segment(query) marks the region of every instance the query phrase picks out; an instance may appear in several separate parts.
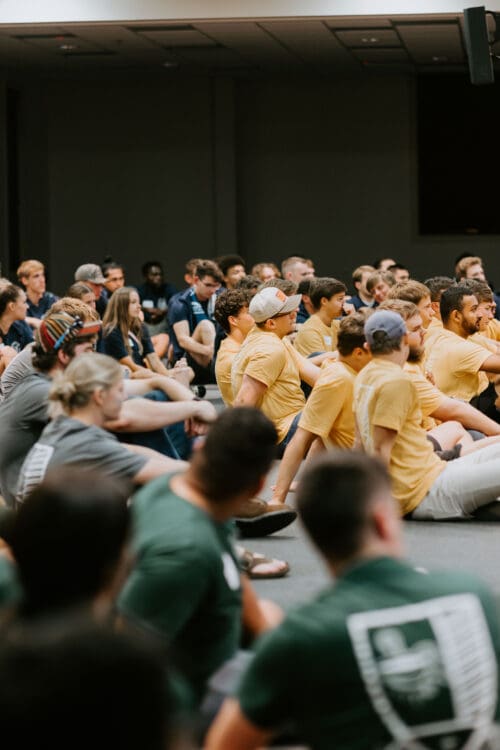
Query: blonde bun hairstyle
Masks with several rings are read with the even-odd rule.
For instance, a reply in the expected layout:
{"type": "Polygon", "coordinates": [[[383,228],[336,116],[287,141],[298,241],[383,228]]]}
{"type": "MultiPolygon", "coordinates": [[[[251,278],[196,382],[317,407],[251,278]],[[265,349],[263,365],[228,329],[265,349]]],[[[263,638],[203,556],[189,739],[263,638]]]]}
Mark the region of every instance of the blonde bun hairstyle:
{"type": "Polygon", "coordinates": [[[63,412],[69,415],[76,409],[87,405],[96,389],[108,389],[121,380],[122,376],[122,369],[117,361],[106,355],[95,353],[85,353],[74,358],[65,370],[54,378],[49,395],[50,402],[49,415],[53,418],[63,412]]]}

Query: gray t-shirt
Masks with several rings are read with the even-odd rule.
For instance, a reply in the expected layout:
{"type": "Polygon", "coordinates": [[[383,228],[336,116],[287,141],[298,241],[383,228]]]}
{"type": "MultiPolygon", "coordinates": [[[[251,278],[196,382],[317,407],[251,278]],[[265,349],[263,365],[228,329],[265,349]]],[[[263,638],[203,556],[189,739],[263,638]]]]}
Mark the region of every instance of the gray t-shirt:
{"type": "Polygon", "coordinates": [[[87,425],[80,421],[67,416],[59,416],[45,427],[38,441],[29,452],[21,469],[18,488],[17,500],[22,502],[32,489],[42,481],[47,470],[61,465],[72,465],[79,468],[97,470],[108,476],[131,479],[141,470],[147,461],[147,457],[132,452],[123,446],[116,437],[94,425],[87,425]]]}
{"type": "Polygon", "coordinates": [[[28,452],[41,435],[43,429],[48,421],[48,396],[50,388],[50,378],[40,373],[34,372],[19,383],[0,406],[0,492],[9,506],[14,504],[20,469],[28,452]]]}
{"type": "Polygon", "coordinates": [[[0,401],[8,397],[12,390],[29,375],[34,373],[35,369],[32,363],[33,349],[34,344],[31,344],[26,347],[11,361],[1,377],[0,401]]]}

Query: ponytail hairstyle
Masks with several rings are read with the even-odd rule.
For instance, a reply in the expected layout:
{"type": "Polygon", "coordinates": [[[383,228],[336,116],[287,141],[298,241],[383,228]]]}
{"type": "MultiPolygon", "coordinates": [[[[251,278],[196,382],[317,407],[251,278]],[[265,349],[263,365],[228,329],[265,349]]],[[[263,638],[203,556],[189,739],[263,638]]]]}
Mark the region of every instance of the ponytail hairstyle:
{"type": "Polygon", "coordinates": [[[50,404],[49,409],[49,417],[54,418],[62,412],[68,415],[72,414],[75,409],[85,406],[89,403],[94,392],[99,388],[108,389],[117,383],[122,377],[122,369],[117,361],[106,355],[94,353],[86,353],[75,358],[64,371],[54,378],[49,395],[50,404]]]}
{"type": "Polygon", "coordinates": [[[8,304],[15,302],[18,298],[23,292],[20,287],[11,283],[4,284],[0,284],[0,317],[3,316],[7,308],[8,304]]]}
{"type": "Polygon", "coordinates": [[[142,356],[142,321],[138,318],[129,319],[129,306],[131,293],[137,291],[131,287],[123,287],[115,290],[109,300],[103,320],[103,333],[106,337],[113,329],[118,328],[121,332],[124,344],[129,354],[132,354],[128,335],[130,330],[136,336],[139,342],[140,352],[142,356]]]}

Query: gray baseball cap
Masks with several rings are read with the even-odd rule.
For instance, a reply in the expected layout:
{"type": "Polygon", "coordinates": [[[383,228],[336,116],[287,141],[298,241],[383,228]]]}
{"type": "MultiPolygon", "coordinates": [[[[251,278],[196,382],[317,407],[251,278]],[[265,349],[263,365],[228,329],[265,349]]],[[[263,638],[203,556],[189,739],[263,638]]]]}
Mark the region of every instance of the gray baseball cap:
{"type": "Polygon", "coordinates": [[[74,280],[82,282],[89,281],[96,284],[105,284],[105,279],[100,268],[97,264],[87,263],[89,264],[84,264],[78,267],[75,273],[74,280]]]}
{"type": "Polygon", "coordinates": [[[278,315],[285,314],[296,310],[300,304],[302,297],[301,295],[295,295],[287,296],[279,289],[275,287],[266,287],[252,297],[249,307],[250,314],[258,324],[278,315]]]}
{"type": "Polygon", "coordinates": [[[406,333],[406,325],[401,316],[397,313],[387,310],[383,310],[378,312],[374,312],[368,319],[365,324],[364,329],[365,336],[368,344],[372,345],[374,341],[376,333],[384,333],[390,339],[401,337],[406,333]]]}

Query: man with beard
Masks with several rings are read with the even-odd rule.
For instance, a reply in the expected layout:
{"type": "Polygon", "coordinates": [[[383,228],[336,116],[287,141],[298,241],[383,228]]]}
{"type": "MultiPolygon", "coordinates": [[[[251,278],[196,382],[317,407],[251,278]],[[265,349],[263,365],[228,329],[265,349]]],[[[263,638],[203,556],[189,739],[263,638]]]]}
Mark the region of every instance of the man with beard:
{"type": "Polygon", "coordinates": [[[459,443],[464,447],[470,445],[472,440],[464,428],[478,431],[488,436],[500,435],[500,426],[471,405],[445,395],[426,376],[424,361],[424,329],[422,319],[417,307],[413,303],[401,300],[387,300],[381,305],[380,310],[388,310],[398,313],[406,323],[409,349],[408,359],[403,368],[409,375],[418,393],[422,415],[422,424],[435,449],[447,452],[459,443]]]}
{"type": "Polygon", "coordinates": [[[477,332],[479,326],[478,305],[477,298],[466,284],[458,284],[443,292],[440,303],[440,307],[443,329],[432,338],[432,346],[426,349],[427,360],[426,365],[427,369],[432,372],[436,385],[445,395],[470,403],[495,421],[500,421],[500,415],[495,406],[496,395],[493,385],[489,383],[488,374],[500,374],[500,356],[492,353],[482,346],[467,338],[477,332]]]}

